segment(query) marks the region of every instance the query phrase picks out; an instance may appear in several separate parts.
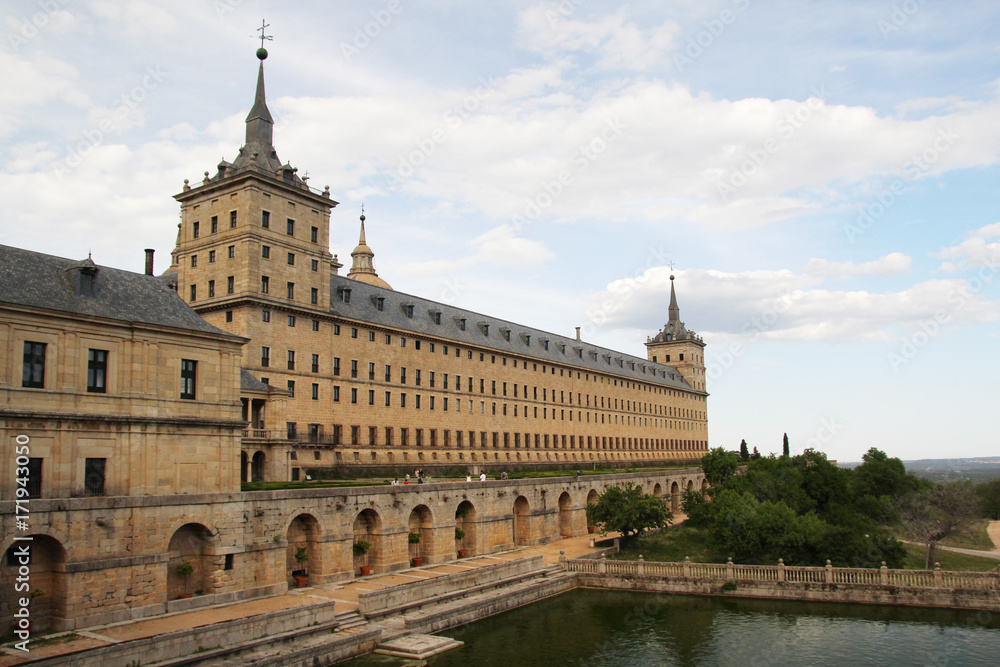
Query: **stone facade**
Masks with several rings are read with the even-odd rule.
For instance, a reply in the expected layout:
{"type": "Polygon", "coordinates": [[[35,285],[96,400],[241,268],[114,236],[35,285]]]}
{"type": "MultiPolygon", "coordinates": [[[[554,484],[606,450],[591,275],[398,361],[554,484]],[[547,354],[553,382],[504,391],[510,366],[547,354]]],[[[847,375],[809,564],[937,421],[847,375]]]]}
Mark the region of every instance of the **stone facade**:
{"type": "MultiPolygon", "coordinates": [[[[361,232],[348,276],[339,275],[340,262],[328,252],[331,210],[337,205],[328,189],[313,191],[289,164],[282,164],[272,143],[261,67],[254,106],[247,119],[246,143],[232,163],[222,161],[216,173],[175,195],[181,206],[181,221],[170,270],[181,296],[212,325],[250,339],[241,364],[254,376],[291,395],[282,420],[270,413],[243,443],[243,458],[262,461],[255,470],[274,472],[262,479],[301,479],[314,467],[458,467],[476,471],[484,467],[695,461],[708,450],[703,342],[680,325],[645,359],[425,299],[397,291],[376,274],[361,215],[361,232]],[[659,347],[676,348],[673,359],[659,347]]],[[[672,291],[669,328],[680,314],[672,291]]],[[[256,479],[253,466],[245,466],[243,480],[256,479]]]]}
{"type": "MultiPolygon", "coordinates": [[[[307,550],[306,570],[312,582],[320,583],[353,578],[364,564],[377,573],[407,568],[415,555],[428,565],[454,559],[459,548],[474,556],[586,533],[585,506],[612,484],[639,483],[646,492],[677,497],[684,489],[704,489],[705,481],[699,469],[681,471],[563,478],[325,489],[186,495],[36,499],[31,503],[32,587],[46,591],[33,610],[37,628],[73,629],[285,591],[293,583],[292,572],[302,568],[293,556],[300,547],[307,550]],[[355,556],[352,545],[363,540],[373,545],[364,557],[355,556]],[[177,573],[177,564],[190,561],[195,571],[186,578],[177,573]],[[417,546],[409,544],[410,532],[423,536],[417,546]],[[461,543],[454,538],[456,526],[466,533],[461,543]],[[189,599],[177,599],[185,593],[200,593],[189,599]]],[[[0,563],[0,615],[10,617],[17,568],[0,563]]],[[[15,548],[14,501],[0,502],[3,535],[0,550],[15,548]]]]}

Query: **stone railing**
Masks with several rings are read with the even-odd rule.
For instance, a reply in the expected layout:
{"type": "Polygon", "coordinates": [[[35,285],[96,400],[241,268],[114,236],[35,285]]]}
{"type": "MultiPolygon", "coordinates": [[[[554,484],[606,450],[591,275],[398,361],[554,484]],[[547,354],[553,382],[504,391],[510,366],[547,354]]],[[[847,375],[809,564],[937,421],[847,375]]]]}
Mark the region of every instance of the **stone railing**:
{"type": "Polygon", "coordinates": [[[933,570],[904,570],[890,569],[885,566],[875,569],[837,568],[828,561],[825,567],[785,566],[782,560],[775,566],[746,565],[734,564],[731,559],[725,564],[692,563],[687,559],[683,562],[645,562],[641,556],[638,561],[600,560],[577,559],[565,561],[566,571],[588,574],[605,574],[615,576],[634,576],[660,578],[715,580],[720,582],[735,581],[766,584],[791,583],[904,587],[909,588],[1000,591],[1000,566],[989,572],[966,572],[944,571],[938,567],[933,570]]]}

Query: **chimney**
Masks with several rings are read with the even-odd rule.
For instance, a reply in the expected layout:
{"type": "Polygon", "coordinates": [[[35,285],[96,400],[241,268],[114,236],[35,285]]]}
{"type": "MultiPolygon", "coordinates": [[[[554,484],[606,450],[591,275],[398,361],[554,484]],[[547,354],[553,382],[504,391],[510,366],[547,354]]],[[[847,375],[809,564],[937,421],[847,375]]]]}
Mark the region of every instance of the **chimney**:
{"type": "Polygon", "coordinates": [[[576,332],[576,341],[580,343],[581,339],[580,333],[581,327],[577,326],[576,328],[575,326],[576,332]]]}
{"type": "Polygon", "coordinates": [[[154,261],[153,259],[155,250],[148,247],[145,251],[145,274],[150,276],[154,275],[153,271],[154,261]]]}

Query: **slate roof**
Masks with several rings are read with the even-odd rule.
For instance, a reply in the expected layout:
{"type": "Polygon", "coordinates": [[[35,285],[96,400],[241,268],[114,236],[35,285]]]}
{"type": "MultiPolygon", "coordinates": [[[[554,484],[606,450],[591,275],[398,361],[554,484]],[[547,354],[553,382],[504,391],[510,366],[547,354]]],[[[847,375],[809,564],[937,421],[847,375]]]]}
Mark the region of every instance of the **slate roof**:
{"type": "Polygon", "coordinates": [[[241,390],[256,391],[269,391],[273,388],[254,377],[250,372],[245,369],[241,368],[241,390]]]}
{"type": "Polygon", "coordinates": [[[333,314],[371,324],[395,328],[417,334],[451,341],[455,344],[491,349],[504,355],[527,357],[543,363],[547,361],[576,368],[582,371],[610,374],[625,379],[650,383],[666,387],[691,391],[692,388],[675,368],[570,338],[389,289],[381,288],[337,275],[331,275],[331,300],[330,309],[333,314]],[[350,303],[344,303],[341,292],[345,289],[351,290],[350,303]],[[383,298],[383,310],[379,311],[375,305],[378,298],[383,298]],[[407,305],[413,305],[413,318],[407,317],[407,305]],[[435,324],[434,312],[440,312],[440,324],[435,324]],[[465,331],[461,330],[459,322],[465,320],[465,331]],[[509,342],[504,335],[505,329],[510,331],[509,342]],[[548,340],[548,350],[543,344],[548,340]]]}
{"type": "Polygon", "coordinates": [[[88,258],[82,261],[62,258],[8,246],[0,245],[0,302],[90,316],[155,325],[219,335],[231,338],[236,337],[209,324],[190,308],[162,278],[96,265],[88,258]],[[97,270],[94,297],[77,294],[80,269],[97,270]]]}

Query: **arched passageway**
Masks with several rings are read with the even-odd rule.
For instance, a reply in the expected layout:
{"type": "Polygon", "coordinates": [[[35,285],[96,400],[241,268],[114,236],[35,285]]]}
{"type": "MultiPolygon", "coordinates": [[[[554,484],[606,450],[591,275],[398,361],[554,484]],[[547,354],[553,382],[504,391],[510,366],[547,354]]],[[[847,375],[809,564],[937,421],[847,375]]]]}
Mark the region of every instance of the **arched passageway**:
{"type": "Polygon", "coordinates": [[[364,571],[360,568],[378,568],[381,564],[382,521],[378,513],[371,509],[365,509],[358,514],[353,524],[353,533],[352,554],[354,565],[360,573],[364,571]],[[366,553],[361,554],[356,546],[362,543],[369,545],[366,553]]]}
{"type": "Polygon", "coordinates": [[[320,530],[317,519],[312,514],[300,514],[292,520],[286,532],[287,547],[286,552],[286,575],[290,587],[294,582],[294,575],[306,576],[311,573],[317,574],[322,571],[321,555],[318,546],[320,530]],[[299,554],[304,555],[305,560],[299,560],[299,554]]]}
{"type": "Polygon", "coordinates": [[[515,545],[529,545],[531,537],[530,528],[530,510],[528,501],[524,496],[520,496],[514,501],[513,512],[513,541],[515,545]]]}
{"type": "Polygon", "coordinates": [[[676,512],[679,511],[680,505],[680,488],[677,482],[673,482],[671,485],[671,490],[670,507],[672,512],[676,512]]]}
{"type": "Polygon", "coordinates": [[[209,530],[204,525],[196,523],[182,525],[171,537],[168,548],[167,577],[167,599],[174,599],[180,596],[187,596],[212,590],[213,574],[215,569],[213,549],[213,539],[209,530]]]}
{"type": "MultiPolygon", "coordinates": [[[[66,614],[66,551],[59,541],[47,535],[36,534],[30,536],[31,540],[15,541],[3,555],[0,583],[0,602],[12,612],[20,606],[18,598],[25,597],[30,599],[30,617],[25,622],[32,621],[34,633],[54,629],[62,629],[66,614]],[[25,581],[23,567],[30,575],[29,583],[30,591],[17,591],[16,586],[25,581]]],[[[13,630],[26,630],[28,627],[20,627],[18,620],[12,618],[14,625],[0,627],[3,635],[13,630]]]]}
{"type": "Polygon", "coordinates": [[[563,492],[558,499],[558,523],[559,533],[561,537],[569,537],[573,536],[571,509],[571,498],[569,492],[563,492]]]}
{"type": "Polygon", "coordinates": [[[476,513],[474,505],[470,501],[465,500],[457,507],[455,515],[456,529],[465,533],[461,539],[456,538],[456,550],[466,551],[466,555],[475,555],[477,552],[477,538],[476,513]]]}
{"type": "Polygon", "coordinates": [[[432,554],[434,550],[433,537],[433,518],[430,509],[425,505],[421,504],[416,506],[411,512],[408,521],[409,536],[419,536],[419,541],[413,542],[410,537],[409,544],[410,558],[425,559],[428,554],[432,554]]]}
{"type": "Polygon", "coordinates": [[[265,464],[266,458],[264,452],[258,451],[253,454],[251,465],[251,481],[264,481],[265,469],[265,464]]]}

